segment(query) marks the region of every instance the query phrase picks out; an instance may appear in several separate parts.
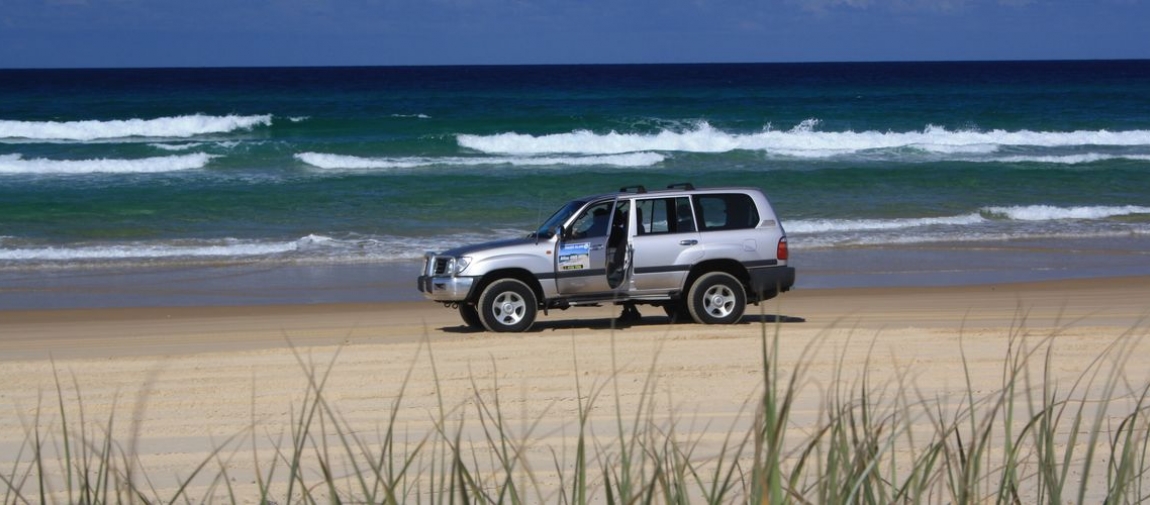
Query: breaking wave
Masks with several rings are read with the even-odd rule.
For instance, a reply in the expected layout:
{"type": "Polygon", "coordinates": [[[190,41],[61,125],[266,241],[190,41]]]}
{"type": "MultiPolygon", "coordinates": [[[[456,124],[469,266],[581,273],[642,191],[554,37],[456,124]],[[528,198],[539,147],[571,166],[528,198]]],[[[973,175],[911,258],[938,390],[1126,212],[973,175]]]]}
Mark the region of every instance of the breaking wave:
{"type": "Polygon", "coordinates": [[[1150,207],[1132,205],[1063,207],[1043,205],[985,207],[975,212],[950,216],[877,219],[801,219],[789,220],[784,223],[792,243],[797,249],[857,245],[906,244],[936,242],[996,241],[1018,239],[1110,237],[1140,235],[1150,235],[1150,207]]]}
{"type": "MultiPolygon", "coordinates": [[[[221,261],[261,261],[303,263],[402,261],[420,259],[425,251],[440,248],[446,243],[473,243],[490,240],[492,236],[479,233],[466,233],[443,237],[351,236],[340,237],[312,234],[293,240],[223,239],[180,239],[115,243],[79,243],[63,245],[47,245],[34,243],[14,237],[0,236],[0,262],[9,262],[9,266],[24,264],[58,264],[72,266],[95,262],[146,261],[164,263],[187,263],[221,261]]],[[[520,236],[526,233],[519,230],[498,230],[501,235],[520,236]]]]}
{"type": "Polygon", "coordinates": [[[272,122],[272,115],[238,115],[216,116],[195,114],[151,119],[93,120],[58,122],[52,121],[24,121],[0,120],[0,139],[74,141],[138,137],[153,138],[187,138],[199,135],[224,133],[240,130],[249,130],[258,126],[269,126],[272,122]]]}
{"type": "Polygon", "coordinates": [[[232,258],[250,256],[260,256],[288,252],[296,249],[296,244],[292,242],[272,243],[254,241],[222,240],[217,241],[158,243],[101,244],[86,245],[0,248],[0,261],[65,261],[164,258],[183,257],[225,257],[232,258]]]}
{"type": "Polygon", "coordinates": [[[1150,214],[1150,207],[1130,205],[1120,206],[1089,206],[1061,207],[1045,205],[1032,205],[1030,206],[991,207],[984,208],[983,212],[990,216],[1014,220],[1027,221],[1068,220],[1094,220],[1125,216],[1150,214]]]}
{"type": "MultiPolygon", "coordinates": [[[[748,133],[733,133],[720,130],[705,122],[700,122],[688,129],[679,131],[667,129],[654,133],[622,133],[614,131],[603,133],[581,130],[558,134],[534,135],[510,132],[491,135],[456,135],[457,143],[462,147],[485,153],[526,156],[552,154],[604,155],[637,152],[667,152],[720,153],[738,150],[761,151],[777,155],[805,158],[822,158],[869,151],[908,149],[925,153],[983,155],[999,152],[1003,147],[1062,148],[1088,146],[1150,147],[1150,130],[1114,131],[1103,130],[1061,132],[1020,130],[1016,131],[996,130],[985,131],[948,129],[930,124],[921,131],[895,132],[869,131],[817,132],[818,120],[810,119],[789,130],[775,130],[769,127],[760,132],[748,133]]],[[[1067,158],[1055,161],[1074,163],[1089,161],[1089,159],[1067,158]]],[[[1149,156],[1138,153],[1128,157],[1139,159],[1149,156]]]]}
{"type": "Polygon", "coordinates": [[[1022,155],[1010,156],[1005,156],[983,160],[970,160],[979,161],[1013,163],[1040,163],[1074,165],[1116,160],[1150,161],[1150,154],[1112,154],[1088,153],[1087,154],[1065,155],[1027,156],[1022,155]]]}
{"type": "Polygon", "coordinates": [[[892,230],[941,225],[957,226],[978,224],[987,221],[978,212],[966,215],[926,218],[863,219],[819,219],[789,220],[784,223],[787,232],[805,234],[850,231],[865,231],[892,230]]]}
{"type": "Polygon", "coordinates": [[[138,159],[100,159],[72,160],[24,159],[21,154],[0,155],[0,174],[37,174],[41,175],[64,174],[113,173],[159,173],[204,168],[214,156],[202,153],[193,153],[184,155],[154,157],[138,159]]]}
{"type": "Polygon", "coordinates": [[[969,226],[982,224],[994,221],[1050,221],[1073,220],[1100,220],[1118,217],[1140,215],[1150,215],[1150,207],[1132,205],[1118,206],[1095,206],[1063,207],[1044,205],[1031,205],[1027,206],[997,206],[985,207],[976,212],[952,216],[879,219],[810,219],[790,220],[785,223],[786,230],[791,233],[812,233],[851,231],[893,230],[937,226],[969,226]]]}
{"type": "Polygon", "coordinates": [[[664,161],[665,156],[657,153],[645,152],[611,155],[569,156],[443,157],[365,157],[308,152],[296,154],[295,158],[315,167],[325,169],[405,169],[436,166],[480,166],[501,165],[524,166],[588,166],[601,165],[625,167],[642,167],[651,166],[664,161]]]}

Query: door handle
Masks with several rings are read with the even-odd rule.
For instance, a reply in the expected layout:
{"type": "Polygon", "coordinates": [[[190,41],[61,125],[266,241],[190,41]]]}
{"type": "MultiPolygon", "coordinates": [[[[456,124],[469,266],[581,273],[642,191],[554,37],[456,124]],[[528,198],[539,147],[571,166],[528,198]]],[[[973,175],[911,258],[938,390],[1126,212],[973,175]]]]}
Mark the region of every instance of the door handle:
{"type": "Polygon", "coordinates": [[[682,240],[678,243],[683,246],[690,246],[697,245],[698,241],[699,240],[691,239],[685,239],[687,240],[682,240]]]}
{"type": "Polygon", "coordinates": [[[590,247],[591,250],[600,250],[604,248],[603,244],[595,244],[590,247]]]}

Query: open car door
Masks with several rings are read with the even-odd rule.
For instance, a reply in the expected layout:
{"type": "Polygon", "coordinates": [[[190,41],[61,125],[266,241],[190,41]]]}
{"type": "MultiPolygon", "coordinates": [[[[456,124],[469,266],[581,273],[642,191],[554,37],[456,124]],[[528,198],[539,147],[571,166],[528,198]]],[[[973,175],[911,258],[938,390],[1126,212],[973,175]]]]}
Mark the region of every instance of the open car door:
{"type": "Polygon", "coordinates": [[[596,201],[586,207],[563,232],[556,245],[555,266],[557,288],[560,293],[566,295],[593,294],[613,291],[624,284],[628,273],[628,240],[630,216],[630,200],[620,199],[596,201]]]}

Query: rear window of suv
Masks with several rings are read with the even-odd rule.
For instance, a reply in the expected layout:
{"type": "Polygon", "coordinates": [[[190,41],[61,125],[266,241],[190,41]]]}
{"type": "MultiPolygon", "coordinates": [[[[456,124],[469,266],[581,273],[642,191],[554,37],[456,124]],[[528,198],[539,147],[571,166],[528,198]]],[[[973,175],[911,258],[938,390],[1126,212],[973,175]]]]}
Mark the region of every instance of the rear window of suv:
{"type": "Polygon", "coordinates": [[[696,213],[698,215],[699,231],[733,230],[755,228],[759,222],[759,217],[755,203],[749,195],[740,193],[731,194],[705,194],[696,196],[696,213]]]}

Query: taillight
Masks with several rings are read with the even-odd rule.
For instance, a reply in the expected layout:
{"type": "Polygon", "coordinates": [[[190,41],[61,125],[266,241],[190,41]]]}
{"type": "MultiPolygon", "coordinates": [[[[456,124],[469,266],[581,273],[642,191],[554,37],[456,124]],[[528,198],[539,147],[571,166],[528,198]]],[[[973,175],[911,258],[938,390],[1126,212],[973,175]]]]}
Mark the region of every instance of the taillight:
{"type": "Polygon", "coordinates": [[[776,256],[779,261],[784,261],[788,260],[789,255],[786,237],[782,237],[779,241],[777,247],[777,254],[776,256]]]}

